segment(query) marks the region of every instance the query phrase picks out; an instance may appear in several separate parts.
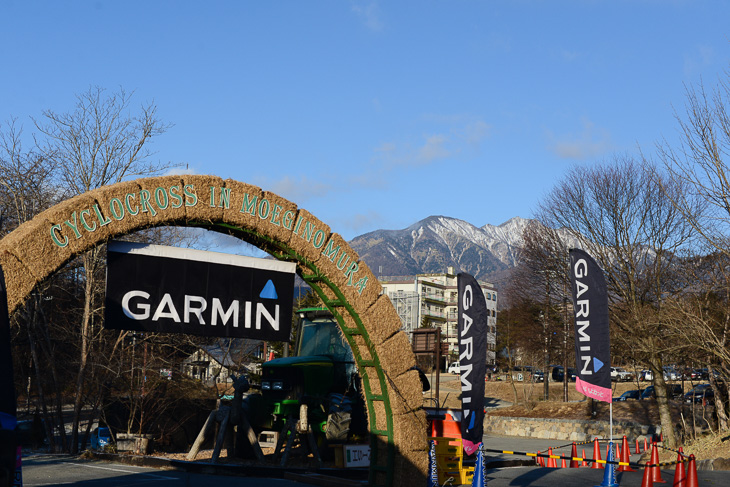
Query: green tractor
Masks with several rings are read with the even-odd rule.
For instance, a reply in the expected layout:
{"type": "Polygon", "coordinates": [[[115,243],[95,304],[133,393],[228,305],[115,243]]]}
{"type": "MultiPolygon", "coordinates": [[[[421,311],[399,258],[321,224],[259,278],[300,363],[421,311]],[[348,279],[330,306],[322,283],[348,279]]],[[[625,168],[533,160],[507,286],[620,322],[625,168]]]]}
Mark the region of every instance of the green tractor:
{"type": "Polygon", "coordinates": [[[261,395],[249,395],[242,405],[248,417],[253,419],[252,424],[258,435],[276,437],[276,454],[286,440],[288,452],[296,435],[305,440],[307,446],[318,458],[331,454],[330,449],[325,447],[327,443],[349,441],[354,436],[367,438],[367,424],[364,401],[360,389],[360,380],[352,351],[342,335],[337,322],[329,310],[318,308],[308,308],[297,311],[297,338],[293,355],[268,361],[262,364],[261,395]]]}

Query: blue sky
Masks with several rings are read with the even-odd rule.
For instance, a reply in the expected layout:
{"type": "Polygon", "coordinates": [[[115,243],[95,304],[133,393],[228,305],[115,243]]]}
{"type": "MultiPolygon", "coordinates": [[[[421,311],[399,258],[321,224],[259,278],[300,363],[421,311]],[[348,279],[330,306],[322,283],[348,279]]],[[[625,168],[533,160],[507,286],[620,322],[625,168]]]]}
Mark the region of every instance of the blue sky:
{"type": "Polygon", "coordinates": [[[674,108],[683,109],[685,84],[715,85],[726,74],[730,59],[730,2],[657,0],[613,1],[354,1],[35,1],[3,0],[0,4],[0,122],[17,116],[28,134],[33,128],[30,116],[39,116],[43,109],[64,112],[73,108],[74,96],[93,86],[134,91],[133,103],[155,102],[160,118],[175,125],[153,143],[159,160],[188,166],[191,172],[234,178],[280,194],[310,211],[347,239],[377,229],[401,229],[431,215],[453,216],[478,226],[502,223],[515,215],[529,218],[540,199],[571,166],[594,164],[619,153],[651,153],[658,138],[676,139],[674,108]]]}

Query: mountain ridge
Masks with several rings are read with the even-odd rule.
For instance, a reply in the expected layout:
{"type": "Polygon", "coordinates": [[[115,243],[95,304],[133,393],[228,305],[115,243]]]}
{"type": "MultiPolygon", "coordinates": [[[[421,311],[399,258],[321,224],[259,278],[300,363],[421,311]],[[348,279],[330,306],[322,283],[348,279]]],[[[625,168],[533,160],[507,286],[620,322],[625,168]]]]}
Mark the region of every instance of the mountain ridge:
{"type": "Polygon", "coordinates": [[[530,220],[516,216],[498,225],[487,224],[479,227],[460,219],[434,214],[401,230],[376,230],[353,238],[349,243],[362,259],[378,277],[397,276],[444,272],[451,267],[497,285],[503,284],[511,269],[516,266],[523,232],[530,220]]]}

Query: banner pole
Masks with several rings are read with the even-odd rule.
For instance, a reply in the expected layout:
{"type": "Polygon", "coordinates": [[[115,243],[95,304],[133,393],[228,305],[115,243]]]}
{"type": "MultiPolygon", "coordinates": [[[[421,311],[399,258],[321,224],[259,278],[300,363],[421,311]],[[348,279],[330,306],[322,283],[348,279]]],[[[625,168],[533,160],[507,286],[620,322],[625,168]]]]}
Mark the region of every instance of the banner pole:
{"type": "Polygon", "coordinates": [[[612,402],[611,402],[609,407],[610,413],[610,442],[613,442],[613,413],[612,402]]]}

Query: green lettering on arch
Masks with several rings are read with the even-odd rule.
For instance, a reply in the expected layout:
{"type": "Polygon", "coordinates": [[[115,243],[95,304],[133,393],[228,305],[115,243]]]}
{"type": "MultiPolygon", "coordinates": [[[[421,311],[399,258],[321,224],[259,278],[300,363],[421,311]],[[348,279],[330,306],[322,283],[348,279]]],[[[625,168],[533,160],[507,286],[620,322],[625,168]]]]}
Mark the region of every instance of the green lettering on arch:
{"type": "Polygon", "coordinates": [[[150,203],[151,193],[147,190],[140,190],[140,203],[142,212],[147,212],[149,211],[152,216],[156,216],[157,213],[150,203]]]}
{"type": "Polygon", "coordinates": [[[260,202],[258,210],[258,214],[259,218],[263,220],[267,219],[269,214],[270,208],[270,204],[268,200],[264,198],[262,198],[261,202],[260,202]]]}
{"type": "Polygon", "coordinates": [[[354,284],[354,286],[360,295],[361,295],[366,286],[368,281],[368,277],[364,277],[360,279],[354,284]]]}
{"type": "Polygon", "coordinates": [[[224,187],[219,188],[220,192],[220,199],[219,206],[225,209],[229,209],[230,205],[231,192],[231,188],[224,187]]]}
{"type": "Polygon", "coordinates": [[[315,227],[311,222],[307,221],[305,224],[305,227],[302,235],[302,238],[309,242],[311,242],[312,237],[315,229],[315,227]]]}
{"type": "Polygon", "coordinates": [[[324,256],[330,259],[333,263],[339,253],[341,248],[341,246],[334,247],[334,241],[331,239],[327,244],[327,245],[322,253],[324,256]]]}
{"type": "Polygon", "coordinates": [[[240,211],[242,213],[248,213],[252,215],[255,215],[257,205],[258,201],[258,196],[253,196],[252,200],[250,193],[244,193],[242,207],[240,211]]]}

